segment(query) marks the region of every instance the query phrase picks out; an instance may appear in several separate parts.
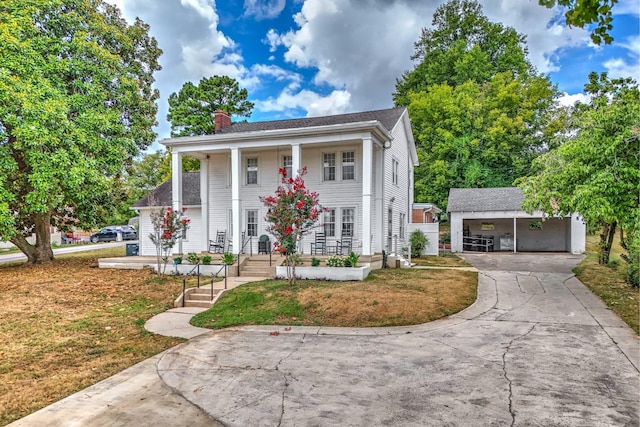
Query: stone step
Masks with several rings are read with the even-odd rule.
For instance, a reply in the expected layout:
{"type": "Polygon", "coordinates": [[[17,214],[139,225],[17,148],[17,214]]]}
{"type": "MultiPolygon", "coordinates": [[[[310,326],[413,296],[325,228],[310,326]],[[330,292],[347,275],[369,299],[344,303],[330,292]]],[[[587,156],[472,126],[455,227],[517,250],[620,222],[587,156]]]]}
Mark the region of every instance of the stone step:
{"type": "MultiPolygon", "coordinates": [[[[211,300],[211,295],[210,291],[206,293],[192,293],[188,295],[188,300],[192,300],[209,301],[211,300]]],[[[214,291],[214,298],[216,293],[214,291]]]]}
{"type": "Polygon", "coordinates": [[[204,301],[187,299],[186,301],[185,299],[185,307],[195,307],[208,308],[212,307],[212,305],[210,301],[204,301]]]}

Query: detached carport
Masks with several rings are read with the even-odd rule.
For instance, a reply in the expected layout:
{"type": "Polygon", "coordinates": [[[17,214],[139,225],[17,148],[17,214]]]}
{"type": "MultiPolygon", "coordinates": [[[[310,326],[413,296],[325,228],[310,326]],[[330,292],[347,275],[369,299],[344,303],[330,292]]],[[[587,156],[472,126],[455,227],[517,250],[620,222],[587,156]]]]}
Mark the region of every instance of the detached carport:
{"type": "Polygon", "coordinates": [[[470,189],[454,188],[450,190],[447,209],[451,226],[451,252],[485,251],[568,252],[576,254],[585,253],[586,227],[580,215],[576,213],[565,217],[548,217],[538,210],[530,214],[521,209],[524,196],[518,187],[504,187],[500,188],[482,188],[470,189]]]}

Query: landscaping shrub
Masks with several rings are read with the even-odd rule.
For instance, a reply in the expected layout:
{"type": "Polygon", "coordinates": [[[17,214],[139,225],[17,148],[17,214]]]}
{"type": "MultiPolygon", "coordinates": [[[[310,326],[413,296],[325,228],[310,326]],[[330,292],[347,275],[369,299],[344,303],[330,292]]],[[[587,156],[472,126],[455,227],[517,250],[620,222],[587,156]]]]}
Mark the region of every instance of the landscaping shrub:
{"type": "Polygon", "coordinates": [[[189,252],[187,256],[187,261],[191,264],[199,264],[200,262],[200,257],[194,252],[189,252]]]}
{"type": "Polygon", "coordinates": [[[311,265],[312,267],[316,267],[320,265],[320,260],[314,257],[312,257],[311,261],[311,265]]]}
{"type": "Polygon", "coordinates": [[[411,254],[412,258],[419,257],[426,246],[428,242],[428,240],[422,231],[418,230],[414,230],[410,235],[411,254]]]}
{"type": "Polygon", "coordinates": [[[345,265],[345,261],[344,257],[337,255],[332,255],[327,259],[326,263],[328,267],[344,267],[345,265]]]}
{"type": "Polygon", "coordinates": [[[210,265],[212,260],[212,257],[209,255],[203,255],[202,258],[202,264],[206,265],[210,265]]]}

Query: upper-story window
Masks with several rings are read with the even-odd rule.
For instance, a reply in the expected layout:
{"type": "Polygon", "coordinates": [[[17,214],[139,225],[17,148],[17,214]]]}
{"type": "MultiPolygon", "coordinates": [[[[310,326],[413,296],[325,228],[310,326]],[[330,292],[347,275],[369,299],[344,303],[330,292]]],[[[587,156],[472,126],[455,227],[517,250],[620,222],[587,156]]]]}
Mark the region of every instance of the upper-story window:
{"type": "Polygon", "coordinates": [[[283,156],[283,163],[282,167],[285,169],[287,178],[292,177],[292,156],[288,155],[284,155],[286,156],[283,156]]]}
{"type": "Polygon", "coordinates": [[[351,151],[347,152],[342,152],[342,180],[355,180],[355,152],[351,151]]]}
{"type": "Polygon", "coordinates": [[[249,185],[258,183],[258,158],[247,158],[246,165],[247,166],[246,171],[246,184],[249,185]]]}
{"type": "Polygon", "coordinates": [[[394,185],[398,185],[398,178],[399,162],[394,157],[392,160],[392,182],[394,185]]]}
{"type": "Polygon", "coordinates": [[[336,181],[336,153],[323,153],[323,181],[336,181]]]}

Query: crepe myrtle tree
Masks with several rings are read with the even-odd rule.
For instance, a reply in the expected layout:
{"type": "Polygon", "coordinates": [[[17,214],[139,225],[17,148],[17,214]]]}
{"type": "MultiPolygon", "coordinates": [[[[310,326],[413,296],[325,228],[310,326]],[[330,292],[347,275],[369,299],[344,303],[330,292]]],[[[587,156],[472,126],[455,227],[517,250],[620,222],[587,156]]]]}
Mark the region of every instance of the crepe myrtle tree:
{"type": "Polygon", "coordinates": [[[269,209],[265,219],[270,224],[266,229],[276,238],[275,249],[286,256],[287,272],[289,285],[295,284],[295,269],[298,258],[296,252],[296,244],[302,236],[317,226],[317,222],[320,214],[323,210],[319,203],[318,193],[309,191],[305,186],[303,178],[307,171],[306,167],[299,170],[296,177],[288,177],[285,169],[280,167],[281,182],[276,191],[275,195],[269,196],[261,196],[260,200],[269,209]]]}
{"type": "Polygon", "coordinates": [[[169,255],[172,249],[180,238],[182,238],[189,227],[190,221],[185,215],[186,207],[179,211],[168,207],[165,209],[161,209],[151,214],[151,220],[153,232],[149,234],[149,238],[154,244],[156,248],[157,262],[157,271],[159,275],[164,275],[165,273],[169,255]]]}

